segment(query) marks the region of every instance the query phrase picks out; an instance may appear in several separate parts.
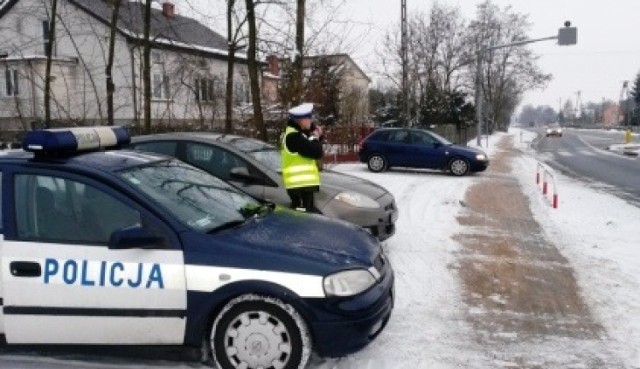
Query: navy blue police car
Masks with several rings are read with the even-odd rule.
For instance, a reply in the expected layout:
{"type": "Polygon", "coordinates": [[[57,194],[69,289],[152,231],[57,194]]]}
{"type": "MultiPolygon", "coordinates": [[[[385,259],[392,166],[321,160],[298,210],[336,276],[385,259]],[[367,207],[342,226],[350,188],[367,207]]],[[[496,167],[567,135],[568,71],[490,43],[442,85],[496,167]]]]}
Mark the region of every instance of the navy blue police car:
{"type": "Polygon", "coordinates": [[[426,130],[410,128],[386,128],[375,131],[363,140],[359,154],[360,161],[366,164],[371,172],[381,172],[394,167],[419,168],[447,171],[456,176],[463,176],[473,172],[480,172],[488,169],[489,161],[487,154],[478,149],[453,144],[435,133],[426,130]]]}
{"type": "Polygon", "coordinates": [[[0,241],[0,332],[8,344],[97,345],[182,345],[201,348],[208,362],[221,368],[304,368],[312,350],[323,356],[342,356],[364,347],[382,331],[392,312],[394,274],[377,240],[362,229],[345,222],[297,212],[257,201],[204,171],[166,156],[116,149],[130,141],[127,131],[117,126],[36,131],[26,134],[22,151],[0,154],[2,237],[0,241]]]}

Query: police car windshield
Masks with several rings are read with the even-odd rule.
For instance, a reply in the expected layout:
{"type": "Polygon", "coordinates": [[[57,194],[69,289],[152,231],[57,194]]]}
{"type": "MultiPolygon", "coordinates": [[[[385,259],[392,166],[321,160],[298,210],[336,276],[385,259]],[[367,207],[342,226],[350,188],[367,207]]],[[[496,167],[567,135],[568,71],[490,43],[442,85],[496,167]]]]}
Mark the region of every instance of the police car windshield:
{"type": "Polygon", "coordinates": [[[257,201],[214,176],[182,162],[174,161],[165,161],[146,166],[130,168],[120,172],[119,175],[140,191],[150,197],[184,223],[196,231],[207,232],[227,227],[231,224],[239,224],[256,213],[261,206],[257,201]]]}

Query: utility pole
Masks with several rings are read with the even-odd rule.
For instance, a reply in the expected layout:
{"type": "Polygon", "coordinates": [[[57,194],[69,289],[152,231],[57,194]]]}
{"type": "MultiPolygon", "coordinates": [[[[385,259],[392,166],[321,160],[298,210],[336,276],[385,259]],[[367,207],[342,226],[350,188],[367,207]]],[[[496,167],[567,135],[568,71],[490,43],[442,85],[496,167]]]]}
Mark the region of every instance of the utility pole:
{"type": "Polygon", "coordinates": [[[582,110],[581,103],[582,105],[581,95],[582,91],[579,90],[575,92],[576,96],[576,101],[574,110],[575,114],[575,119],[574,123],[577,124],[579,121],[579,119],[582,119],[582,110]]]}
{"type": "Polygon", "coordinates": [[[625,108],[624,125],[626,126],[628,125],[629,105],[629,96],[628,81],[623,81],[623,85],[620,94],[619,102],[619,106],[617,110],[616,120],[616,124],[620,125],[620,113],[623,108],[623,101],[625,104],[625,108]],[[624,101],[626,96],[626,102],[624,101]]]}
{"type": "Polygon", "coordinates": [[[401,0],[401,47],[402,69],[402,119],[405,126],[409,126],[409,107],[408,74],[408,41],[407,18],[407,5],[406,0],[401,0]]]}
{"type": "Polygon", "coordinates": [[[475,101],[477,125],[477,145],[481,147],[481,138],[483,121],[482,104],[483,99],[482,74],[482,60],[486,52],[516,46],[521,46],[542,41],[553,40],[557,40],[559,46],[577,45],[577,28],[571,27],[571,23],[567,21],[564,28],[559,29],[557,36],[548,37],[536,39],[525,40],[508,44],[500,45],[494,45],[487,47],[478,49],[476,53],[476,58],[475,101]]]}

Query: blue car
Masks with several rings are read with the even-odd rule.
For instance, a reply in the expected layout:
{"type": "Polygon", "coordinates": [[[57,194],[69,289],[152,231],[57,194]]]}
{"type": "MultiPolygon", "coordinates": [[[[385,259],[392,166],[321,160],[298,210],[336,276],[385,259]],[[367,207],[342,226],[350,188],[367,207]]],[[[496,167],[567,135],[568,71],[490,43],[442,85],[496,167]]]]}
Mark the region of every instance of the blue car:
{"type": "Polygon", "coordinates": [[[24,150],[0,155],[1,230],[0,245],[0,338],[9,344],[58,345],[180,345],[200,348],[207,362],[220,368],[304,368],[312,349],[323,356],[341,356],[363,348],[383,330],[392,312],[394,273],[377,240],[363,229],[346,222],[299,212],[258,201],[208,173],[167,156],[117,149],[131,140],[125,130],[116,126],[28,132],[23,143],[24,150]]]}
{"type": "Polygon", "coordinates": [[[482,150],[453,144],[444,138],[432,132],[426,130],[407,128],[391,128],[376,130],[362,141],[359,153],[360,162],[366,163],[371,172],[382,172],[393,167],[420,168],[447,171],[456,176],[463,176],[473,172],[480,172],[486,170],[489,164],[488,156],[482,150]]]}

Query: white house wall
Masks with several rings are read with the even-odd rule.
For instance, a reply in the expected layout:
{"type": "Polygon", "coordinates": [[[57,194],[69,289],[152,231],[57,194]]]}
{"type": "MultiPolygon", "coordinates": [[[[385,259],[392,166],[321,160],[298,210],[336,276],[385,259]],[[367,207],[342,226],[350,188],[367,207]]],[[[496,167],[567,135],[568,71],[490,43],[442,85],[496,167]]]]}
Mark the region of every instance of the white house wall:
{"type": "MultiPolygon", "coordinates": [[[[55,61],[52,70],[53,81],[52,86],[52,118],[92,123],[106,122],[106,82],[105,71],[109,38],[109,27],[65,0],[59,0],[58,12],[56,56],[65,61],[55,61]]],[[[0,52],[8,52],[9,58],[3,62],[0,58],[0,87],[4,90],[4,66],[8,65],[20,69],[20,97],[6,97],[4,91],[0,91],[0,121],[22,117],[22,123],[44,117],[43,102],[43,92],[45,69],[42,21],[47,19],[47,11],[50,7],[50,0],[20,0],[0,21],[0,52]],[[15,60],[21,58],[29,59],[36,56],[40,59],[35,61],[15,60]]],[[[175,124],[193,123],[211,125],[214,119],[220,120],[224,113],[224,92],[227,64],[225,60],[206,58],[206,69],[200,59],[183,52],[161,50],[164,63],[152,63],[152,71],[168,75],[170,83],[170,98],[152,99],[152,117],[154,123],[175,124]],[[217,78],[221,87],[214,102],[202,103],[202,114],[193,91],[196,78],[217,78]]],[[[143,117],[143,92],[141,62],[142,48],[135,47],[118,32],[116,43],[113,73],[116,90],[114,97],[114,109],[116,122],[120,124],[130,124],[143,117]]],[[[247,65],[236,63],[235,81],[244,89],[248,89],[247,65]]]]}

